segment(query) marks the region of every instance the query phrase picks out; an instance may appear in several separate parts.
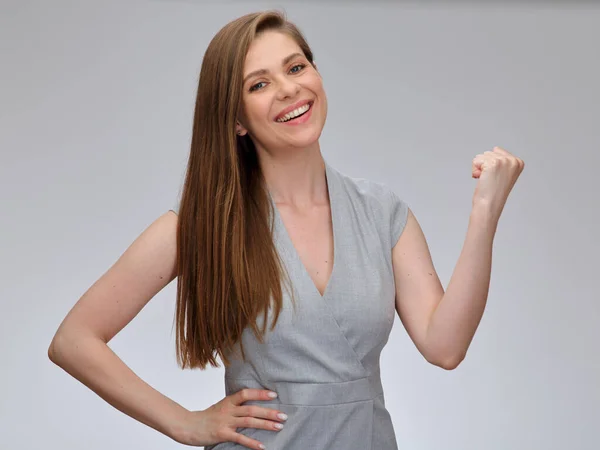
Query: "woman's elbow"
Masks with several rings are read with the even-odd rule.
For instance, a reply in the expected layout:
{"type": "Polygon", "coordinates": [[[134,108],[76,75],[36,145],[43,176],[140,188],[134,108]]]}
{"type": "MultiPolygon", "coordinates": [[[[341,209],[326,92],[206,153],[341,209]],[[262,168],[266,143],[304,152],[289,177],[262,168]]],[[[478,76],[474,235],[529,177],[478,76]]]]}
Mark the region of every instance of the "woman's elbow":
{"type": "Polygon", "coordinates": [[[428,362],[436,366],[448,371],[456,369],[461,363],[465,359],[466,354],[462,354],[458,355],[452,355],[448,357],[440,357],[432,358],[434,357],[426,358],[428,362]]]}

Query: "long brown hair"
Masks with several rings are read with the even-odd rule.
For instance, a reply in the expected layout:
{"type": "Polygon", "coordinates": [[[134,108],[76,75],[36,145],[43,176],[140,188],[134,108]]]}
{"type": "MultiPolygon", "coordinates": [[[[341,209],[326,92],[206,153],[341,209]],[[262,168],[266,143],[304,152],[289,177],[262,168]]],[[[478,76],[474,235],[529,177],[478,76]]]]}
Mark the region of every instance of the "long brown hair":
{"type": "Polygon", "coordinates": [[[204,368],[209,364],[219,367],[215,356],[219,355],[226,367],[230,362],[226,355],[239,340],[243,359],[245,357],[241,336],[247,325],[262,343],[266,328],[269,306],[273,308],[272,330],[276,324],[282,305],[283,294],[282,281],[289,282],[273,241],[273,209],[260,167],[256,149],[250,137],[236,135],[236,121],[241,110],[243,70],[245,58],[250,44],[262,31],[275,30],[288,34],[297,42],[309,62],[314,65],[312,52],[300,30],[285,18],[285,13],[273,10],[245,15],[227,24],[214,36],[203,57],[196,100],[190,153],[180,202],[177,235],[177,301],[175,318],[177,363],[183,368],[204,368]],[[255,320],[263,313],[263,327],[259,330],[255,320]]]}

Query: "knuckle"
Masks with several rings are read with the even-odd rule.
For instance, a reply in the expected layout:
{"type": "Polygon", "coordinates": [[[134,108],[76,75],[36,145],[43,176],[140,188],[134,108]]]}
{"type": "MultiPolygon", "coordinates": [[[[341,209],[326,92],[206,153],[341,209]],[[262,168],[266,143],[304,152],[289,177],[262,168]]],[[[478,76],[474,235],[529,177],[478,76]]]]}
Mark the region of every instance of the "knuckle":
{"type": "Polygon", "coordinates": [[[218,427],[212,431],[212,435],[211,437],[215,440],[221,441],[225,439],[226,437],[226,431],[225,429],[221,427],[218,427]]]}

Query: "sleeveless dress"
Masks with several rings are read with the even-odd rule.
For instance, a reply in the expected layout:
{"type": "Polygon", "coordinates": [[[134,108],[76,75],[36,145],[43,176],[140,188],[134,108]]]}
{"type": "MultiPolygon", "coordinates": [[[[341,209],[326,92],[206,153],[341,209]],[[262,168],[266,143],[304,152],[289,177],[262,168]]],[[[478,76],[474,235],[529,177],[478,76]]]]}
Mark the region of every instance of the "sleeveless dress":
{"type": "MultiPolygon", "coordinates": [[[[348,176],[336,170],[325,161],[334,237],[334,261],[331,275],[323,295],[318,291],[294,247],[276,207],[274,231],[276,246],[292,282],[296,300],[295,309],[288,294],[284,290],[283,307],[275,329],[266,333],[264,343],[259,343],[248,327],[242,335],[246,357],[244,362],[238,351],[232,351],[232,364],[225,369],[225,394],[229,395],[243,388],[269,389],[278,393],[275,400],[245,402],[283,411],[289,416],[281,431],[252,428],[237,428],[238,432],[262,442],[268,450],[398,450],[392,421],[385,405],[379,365],[380,353],[387,342],[395,317],[395,285],[392,264],[392,249],[404,229],[408,215],[408,205],[383,184],[348,176]]],[[[248,448],[230,441],[203,447],[207,450],[237,450],[248,448]]]]}

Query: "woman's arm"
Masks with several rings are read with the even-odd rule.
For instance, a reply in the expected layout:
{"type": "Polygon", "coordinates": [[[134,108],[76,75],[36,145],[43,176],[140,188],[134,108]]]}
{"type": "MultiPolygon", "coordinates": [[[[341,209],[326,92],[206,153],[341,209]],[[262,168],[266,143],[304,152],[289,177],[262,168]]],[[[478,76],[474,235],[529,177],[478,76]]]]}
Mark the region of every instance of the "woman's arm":
{"type": "Polygon", "coordinates": [[[508,196],[524,167],[524,162],[501,148],[495,147],[493,151],[483,153],[473,160],[472,176],[479,179],[473,199],[473,205],[464,244],[446,291],[444,291],[433,265],[427,242],[414,215],[409,211],[407,223],[398,241],[392,251],[392,256],[396,286],[396,308],[400,318],[418,349],[429,362],[449,370],[458,366],[465,356],[481,319],[487,301],[491,272],[493,241],[500,216],[508,196]]]}
{"type": "Polygon", "coordinates": [[[176,236],[177,216],[171,212],[167,212],[148,227],[132,244],[106,273],[102,275],[77,302],[60,325],[48,349],[48,356],[52,361],[89,388],[110,404],[129,416],[176,440],[178,435],[178,429],[188,411],[180,405],[158,392],[141,379],[108,347],[107,343],[127,324],[132,320],[154,295],[174,279],[176,262],[176,236]]]}
{"type": "Polygon", "coordinates": [[[456,368],[464,358],[483,314],[488,294],[491,269],[492,245],[495,228],[484,211],[473,210],[464,245],[445,293],[434,268],[425,238],[414,215],[410,211],[406,227],[393,251],[393,258],[396,286],[396,309],[411,338],[424,357],[431,363],[448,370],[456,368]]]}

